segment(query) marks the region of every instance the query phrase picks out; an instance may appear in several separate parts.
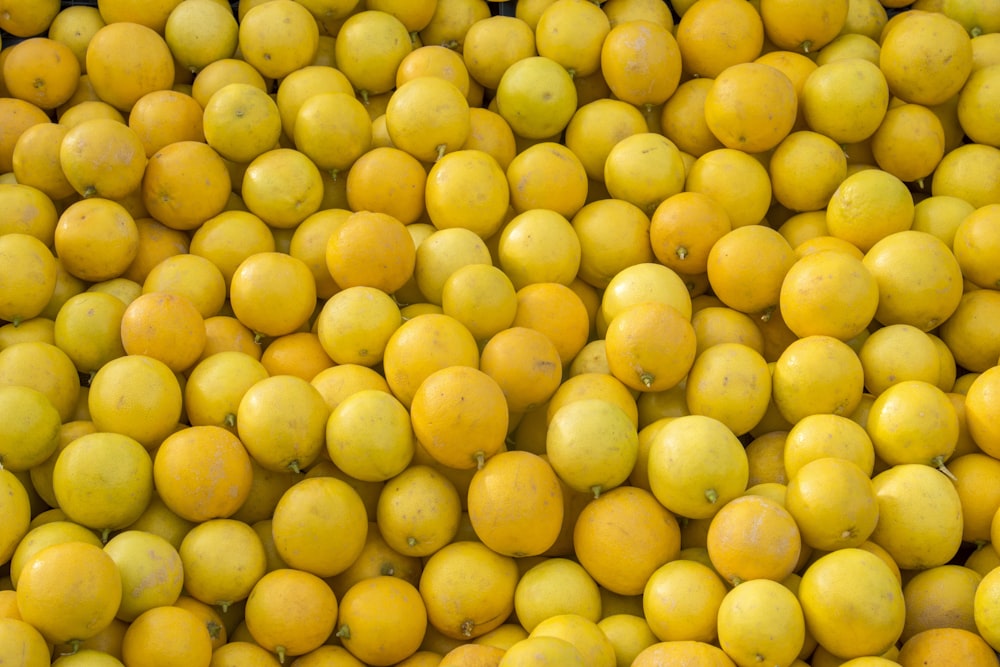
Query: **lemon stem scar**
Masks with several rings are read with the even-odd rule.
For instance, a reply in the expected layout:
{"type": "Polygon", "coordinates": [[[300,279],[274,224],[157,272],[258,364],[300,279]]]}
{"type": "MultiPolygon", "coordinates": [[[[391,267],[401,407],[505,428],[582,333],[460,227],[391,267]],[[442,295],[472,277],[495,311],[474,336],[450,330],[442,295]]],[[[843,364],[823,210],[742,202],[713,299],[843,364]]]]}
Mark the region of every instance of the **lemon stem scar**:
{"type": "Polygon", "coordinates": [[[470,619],[466,619],[461,623],[460,627],[460,631],[463,637],[471,638],[473,630],[475,625],[474,621],[470,619]]]}
{"type": "Polygon", "coordinates": [[[395,569],[393,565],[389,563],[385,563],[380,569],[380,573],[384,576],[395,576],[395,569]]]}
{"type": "Polygon", "coordinates": [[[213,621],[209,621],[206,625],[210,636],[212,639],[216,639],[220,637],[220,633],[222,628],[219,624],[213,621]]]}
{"type": "Polygon", "coordinates": [[[806,54],[810,53],[812,45],[812,40],[805,40],[801,45],[802,52],[806,54]]]}
{"type": "Polygon", "coordinates": [[[705,490],[704,494],[709,503],[713,504],[718,501],[718,494],[716,490],[712,488],[705,490]]]}
{"type": "Polygon", "coordinates": [[[943,454],[935,457],[931,461],[931,465],[936,468],[951,480],[954,482],[958,481],[956,476],[946,467],[943,454]]]}
{"type": "Polygon", "coordinates": [[[82,198],[88,198],[96,196],[98,193],[96,186],[90,185],[85,188],[82,194],[82,198]]]}
{"type": "Polygon", "coordinates": [[[336,636],[342,639],[351,639],[351,634],[349,626],[347,624],[343,624],[336,632],[336,636]]]}
{"type": "Polygon", "coordinates": [[[600,495],[602,491],[603,490],[601,485],[595,485],[591,487],[591,490],[595,499],[599,498],[600,495]]]}
{"type": "Polygon", "coordinates": [[[408,546],[412,548],[413,547],[414,547],[418,544],[418,540],[414,537],[412,536],[408,536],[406,541],[408,546]]]}

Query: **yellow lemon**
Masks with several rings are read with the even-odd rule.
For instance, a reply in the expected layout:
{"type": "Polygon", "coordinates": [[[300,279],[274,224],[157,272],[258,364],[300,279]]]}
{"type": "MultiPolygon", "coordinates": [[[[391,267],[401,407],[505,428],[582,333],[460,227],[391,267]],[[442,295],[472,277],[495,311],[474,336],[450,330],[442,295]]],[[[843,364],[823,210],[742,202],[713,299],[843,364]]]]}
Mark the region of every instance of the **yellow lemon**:
{"type": "Polygon", "coordinates": [[[710,417],[699,415],[688,415],[671,420],[656,434],[650,446],[648,463],[650,484],[653,494],[666,508],[679,515],[694,519],[711,517],[730,500],[740,495],[745,491],[749,475],[749,466],[744,448],[732,431],[723,423],[710,417]]]}
{"type": "Polygon", "coordinates": [[[803,573],[798,592],[798,598],[810,631],[822,647],[834,654],[847,658],[880,654],[893,646],[901,634],[905,618],[905,605],[900,584],[888,566],[878,556],[858,548],[843,548],[822,556],[807,567],[803,573]]]}
{"type": "Polygon", "coordinates": [[[598,399],[583,399],[566,404],[554,413],[549,423],[546,441],[546,451],[553,468],[568,485],[578,491],[591,491],[596,496],[619,485],[627,479],[635,463],[638,449],[638,434],[634,424],[624,412],[611,403],[598,399]]]}

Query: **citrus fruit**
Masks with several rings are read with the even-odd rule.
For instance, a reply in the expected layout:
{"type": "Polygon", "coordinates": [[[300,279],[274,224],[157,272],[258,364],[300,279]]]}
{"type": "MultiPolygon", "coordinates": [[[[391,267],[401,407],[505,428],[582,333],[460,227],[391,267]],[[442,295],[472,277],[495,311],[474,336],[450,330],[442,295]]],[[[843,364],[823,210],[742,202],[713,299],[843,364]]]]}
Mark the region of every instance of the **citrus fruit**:
{"type": "Polygon", "coordinates": [[[414,585],[400,578],[384,575],[366,579],[349,588],[339,600],[336,635],[351,654],[371,665],[385,665],[394,664],[413,655],[419,649],[425,634],[427,623],[426,609],[418,591],[414,585]]]}
{"type": "Polygon", "coordinates": [[[680,530],[677,518],[672,512],[664,508],[652,493],[636,487],[622,486],[604,493],[584,506],[576,520],[572,533],[572,541],[577,559],[580,563],[601,587],[618,595],[633,596],[641,594],[651,574],[665,563],[677,557],[680,549],[680,530]],[[613,527],[620,536],[613,544],[606,542],[603,536],[613,527]]]}
{"type": "Polygon", "coordinates": [[[239,22],[238,35],[239,50],[243,58],[266,78],[279,79],[301,67],[311,64],[318,47],[319,27],[313,16],[302,4],[288,0],[281,0],[276,4],[265,3],[249,9],[239,22]]]}
{"type": "Polygon", "coordinates": [[[631,472],[637,455],[638,435],[634,424],[626,413],[610,402],[594,398],[574,401],[556,409],[549,422],[546,440],[546,453],[555,472],[573,489],[584,492],[591,491],[595,497],[625,481],[631,472]]]}
{"type": "Polygon", "coordinates": [[[791,664],[799,654],[804,646],[806,629],[802,608],[794,593],[779,582],[767,579],[758,579],[744,582],[728,592],[720,604],[718,622],[719,645],[739,666],[752,665],[760,661],[772,661],[776,664],[791,664]]]}
{"type": "Polygon", "coordinates": [[[426,608],[429,624],[445,636],[453,639],[468,640],[480,636],[501,625],[514,608],[514,595],[519,573],[514,558],[498,554],[481,543],[472,541],[458,541],[448,544],[432,554],[425,562],[418,587],[426,608]]]}
{"type": "Polygon", "coordinates": [[[196,525],[182,539],[178,551],[182,561],[185,593],[206,604],[217,605],[225,612],[229,607],[245,599],[256,582],[266,572],[266,553],[260,538],[253,528],[242,521],[226,518],[208,520],[196,525]]]}
{"type": "Polygon", "coordinates": [[[129,624],[146,611],[155,607],[174,604],[180,595],[183,584],[182,562],[176,549],[165,539],[155,534],[137,530],[125,530],[111,538],[104,546],[104,550],[114,561],[121,576],[122,590],[121,602],[116,616],[129,624]]]}
{"type": "Polygon", "coordinates": [[[577,108],[577,93],[571,76],[561,64],[545,56],[537,55],[523,58],[511,64],[502,75],[496,89],[496,110],[510,125],[515,135],[530,139],[546,139],[554,137],[566,128],[577,108]]]}
{"type": "Polygon", "coordinates": [[[756,579],[770,579],[778,583],[793,572],[797,565],[802,548],[801,534],[793,516],[780,502],[754,494],[747,494],[731,500],[721,507],[712,517],[706,537],[706,545],[711,563],[720,576],[729,583],[737,585],[756,579]]]}
{"type": "Polygon", "coordinates": [[[804,570],[799,587],[798,596],[807,625],[819,644],[835,655],[848,658],[882,653],[894,644],[900,636],[904,625],[905,605],[900,585],[887,565],[878,556],[858,548],[842,548],[820,557],[804,570]],[[844,628],[855,628],[854,633],[848,633],[844,628]]]}
{"type": "Polygon", "coordinates": [[[529,632],[544,619],[564,613],[574,613],[595,622],[601,618],[601,597],[597,583],[577,561],[566,558],[552,557],[543,560],[528,568],[519,579],[515,593],[515,611],[522,628],[529,632]]]}
{"type": "Polygon", "coordinates": [[[737,438],[725,424],[713,418],[701,415],[687,415],[670,420],[655,435],[650,446],[648,464],[650,487],[657,499],[668,509],[678,515],[694,519],[710,518],[729,501],[743,493],[749,477],[749,466],[745,451],[737,438]]]}
{"type": "Polygon", "coordinates": [[[379,494],[375,514],[380,531],[385,540],[394,550],[406,556],[429,556],[451,542],[457,533],[462,513],[461,499],[454,483],[436,468],[425,464],[413,464],[386,483],[379,494]],[[413,510],[432,502],[438,510],[434,516],[428,516],[413,510]]]}
{"type": "Polygon", "coordinates": [[[824,457],[805,464],[789,478],[785,500],[785,506],[798,524],[804,545],[825,551],[833,551],[839,548],[859,546],[869,538],[878,520],[878,505],[869,476],[853,462],[835,457],[824,457]]]}
{"type": "Polygon", "coordinates": [[[165,438],[156,451],[153,463],[154,480],[159,496],[169,508],[183,518],[195,522],[216,518],[225,518],[236,512],[245,501],[251,489],[252,471],[249,454],[235,435],[218,424],[188,427],[165,438]]]}
{"type": "Polygon", "coordinates": [[[872,480],[879,506],[879,520],[870,539],[888,552],[901,569],[924,569],[947,563],[953,558],[961,543],[963,528],[960,497],[952,482],[940,471],[923,464],[906,463],[897,465],[875,475],[872,480]],[[905,491],[918,483],[921,491],[919,496],[905,491]]]}
{"type": "Polygon", "coordinates": [[[670,29],[659,23],[643,19],[619,23],[608,32],[601,47],[600,69],[614,97],[638,107],[651,107],[664,103],[675,91],[680,81],[682,55],[676,39],[670,29]]]}
{"type": "Polygon", "coordinates": [[[338,606],[336,598],[329,586],[319,576],[300,570],[284,568],[264,574],[253,587],[247,600],[245,611],[245,622],[252,638],[263,647],[276,654],[280,663],[288,656],[303,655],[321,646],[333,631],[337,620],[338,606]]]}
{"type": "Polygon", "coordinates": [[[325,443],[325,428],[330,412],[320,392],[304,379],[290,375],[277,375],[262,379],[250,386],[240,399],[236,420],[238,435],[252,457],[262,466],[273,471],[291,470],[297,472],[305,469],[318,459],[325,443]]]}
{"type": "Polygon", "coordinates": [[[678,558],[661,566],[650,575],[643,592],[643,608],[645,620],[659,641],[714,641],[717,637],[717,622],[718,610],[727,591],[726,585],[710,565],[683,558],[678,558]]]}
{"type": "Polygon", "coordinates": [[[33,626],[50,642],[80,642],[94,636],[112,623],[121,600],[122,583],[115,561],[100,547],[84,542],[71,541],[52,545],[40,551],[23,566],[17,590],[17,606],[22,619],[33,626]]]}
{"type": "Polygon", "coordinates": [[[752,153],[770,150],[779,144],[791,130],[795,121],[798,105],[794,86],[784,73],[768,65],[754,62],[745,62],[731,65],[717,75],[705,98],[705,118],[711,132],[727,147],[752,153]]]}

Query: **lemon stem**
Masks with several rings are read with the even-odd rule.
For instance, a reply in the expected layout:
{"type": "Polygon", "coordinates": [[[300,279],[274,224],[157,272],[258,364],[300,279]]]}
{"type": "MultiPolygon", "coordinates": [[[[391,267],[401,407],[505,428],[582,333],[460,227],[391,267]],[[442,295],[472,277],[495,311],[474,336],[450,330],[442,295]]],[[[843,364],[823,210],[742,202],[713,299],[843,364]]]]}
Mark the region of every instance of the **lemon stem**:
{"type": "Polygon", "coordinates": [[[595,485],[591,487],[591,490],[595,499],[599,498],[600,495],[602,491],[603,490],[601,485],[595,485]]]}
{"type": "Polygon", "coordinates": [[[640,380],[645,387],[651,387],[655,379],[655,376],[647,371],[645,371],[640,374],[640,380]]]}
{"type": "Polygon", "coordinates": [[[946,467],[944,460],[944,456],[940,455],[933,458],[931,462],[931,465],[939,470],[954,482],[957,482],[957,477],[946,467]]]}
{"type": "Polygon", "coordinates": [[[485,463],[485,457],[484,452],[479,451],[474,454],[474,458],[476,465],[477,470],[481,470],[485,463]]]}
{"type": "Polygon", "coordinates": [[[704,494],[709,503],[713,504],[718,501],[718,492],[714,489],[706,489],[704,494]]]}
{"type": "Polygon", "coordinates": [[[297,460],[294,460],[288,464],[287,468],[293,472],[293,473],[297,474],[301,473],[301,469],[297,460]]]}
{"type": "Polygon", "coordinates": [[[444,156],[447,151],[447,144],[441,144],[436,147],[437,156],[435,160],[440,160],[444,156]]]}
{"type": "Polygon", "coordinates": [[[351,634],[349,626],[347,624],[343,624],[336,632],[336,636],[342,639],[351,639],[351,634]]]}
{"type": "Polygon", "coordinates": [[[279,663],[284,665],[286,654],[286,647],[278,645],[275,649],[279,663]]]}

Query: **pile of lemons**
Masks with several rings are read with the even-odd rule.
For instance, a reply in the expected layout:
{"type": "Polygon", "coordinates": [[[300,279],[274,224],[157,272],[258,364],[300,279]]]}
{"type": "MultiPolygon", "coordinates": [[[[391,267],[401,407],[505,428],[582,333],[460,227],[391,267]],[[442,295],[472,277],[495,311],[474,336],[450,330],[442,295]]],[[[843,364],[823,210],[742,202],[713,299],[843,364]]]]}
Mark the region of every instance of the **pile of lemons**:
{"type": "Polygon", "coordinates": [[[106,0],[80,5],[50,0],[1,0],[0,5],[0,524],[0,664],[71,667],[262,666],[538,667],[1000,665],[1000,302],[1000,0],[241,0],[106,0]]]}

